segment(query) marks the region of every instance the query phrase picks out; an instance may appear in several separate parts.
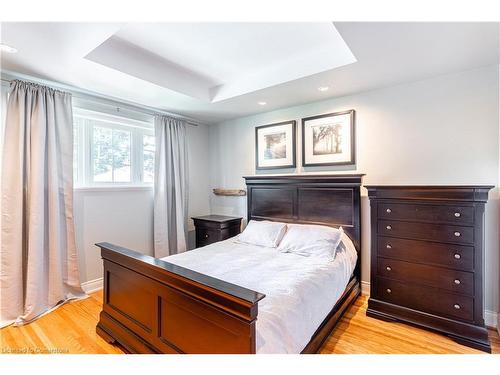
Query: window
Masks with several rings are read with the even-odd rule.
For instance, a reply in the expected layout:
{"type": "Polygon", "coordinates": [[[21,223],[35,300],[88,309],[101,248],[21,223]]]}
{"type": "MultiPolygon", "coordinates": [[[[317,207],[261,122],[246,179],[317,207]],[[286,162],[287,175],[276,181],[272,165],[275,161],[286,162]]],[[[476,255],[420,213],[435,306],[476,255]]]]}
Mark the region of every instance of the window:
{"type": "Polygon", "coordinates": [[[74,174],[75,186],[113,186],[120,185],[124,186],[153,184],[154,179],[154,164],[155,144],[152,123],[135,120],[75,108],[74,115],[74,174]]]}
{"type": "Polygon", "coordinates": [[[131,132],[129,131],[104,126],[94,125],[92,127],[92,166],[91,166],[93,182],[132,182],[131,171],[131,132]]]}

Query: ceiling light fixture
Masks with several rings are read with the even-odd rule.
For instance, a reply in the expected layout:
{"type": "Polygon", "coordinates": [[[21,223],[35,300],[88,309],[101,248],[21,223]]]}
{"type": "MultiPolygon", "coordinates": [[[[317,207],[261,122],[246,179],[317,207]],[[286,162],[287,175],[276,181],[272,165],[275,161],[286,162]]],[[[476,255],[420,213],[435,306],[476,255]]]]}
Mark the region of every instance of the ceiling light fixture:
{"type": "Polygon", "coordinates": [[[328,90],[330,88],[327,86],[320,86],[322,87],[318,87],[318,89],[320,92],[324,92],[328,90]]]}
{"type": "Polygon", "coordinates": [[[262,106],[266,105],[268,103],[264,101],[259,101],[258,104],[262,106]]]}
{"type": "Polygon", "coordinates": [[[0,51],[6,52],[9,53],[15,53],[19,51],[15,48],[5,44],[1,44],[0,42],[0,51]]]}

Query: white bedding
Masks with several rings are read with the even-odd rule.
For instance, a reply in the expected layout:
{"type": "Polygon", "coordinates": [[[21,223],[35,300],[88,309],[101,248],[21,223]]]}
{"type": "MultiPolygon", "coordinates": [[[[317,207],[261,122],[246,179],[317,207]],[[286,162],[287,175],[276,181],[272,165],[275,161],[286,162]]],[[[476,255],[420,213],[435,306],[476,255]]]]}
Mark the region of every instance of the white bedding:
{"type": "Polygon", "coordinates": [[[309,341],[316,330],[340,297],[345,289],[355,267],[357,255],[352,242],[344,238],[338,249],[334,260],[312,257],[305,257],[290,253],[280,253],[276,249],[240,243],[233,238],[187,252],[163,258],[166,261],[244,287],[263,293],[267,296],[259,302],[256,326],[256,345],[257,353],[300,353],[309,341]]]}

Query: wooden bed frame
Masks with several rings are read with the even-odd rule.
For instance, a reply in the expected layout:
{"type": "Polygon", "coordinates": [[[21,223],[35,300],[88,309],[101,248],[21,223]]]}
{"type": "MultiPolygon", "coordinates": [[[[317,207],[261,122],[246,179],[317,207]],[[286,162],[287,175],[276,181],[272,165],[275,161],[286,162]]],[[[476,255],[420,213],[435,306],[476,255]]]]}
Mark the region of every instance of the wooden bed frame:
{"type": "MultiPolygon", "coordinates": [[[[258,303],[265,295],[140,253],[107,243],[99,243],[104,264],[104,282],[103,309],[96,329],[98,334],[111,343],[118,343],[127,351],[133,353],[256,353],[256,320],[258,316],[258,303]]],[[[358,252],[358,261],[352,277],[342,296],[314,334],[302,353],[316,353],[346,310],[360,294],[360,248],[361,242],[360,199],[361,175],[288,175],[284,176],[257,176],[245,177],[248,191],[248,220],[269,220],[298,223],[319,224],[343,228],[353,241],[358,252]]]]}

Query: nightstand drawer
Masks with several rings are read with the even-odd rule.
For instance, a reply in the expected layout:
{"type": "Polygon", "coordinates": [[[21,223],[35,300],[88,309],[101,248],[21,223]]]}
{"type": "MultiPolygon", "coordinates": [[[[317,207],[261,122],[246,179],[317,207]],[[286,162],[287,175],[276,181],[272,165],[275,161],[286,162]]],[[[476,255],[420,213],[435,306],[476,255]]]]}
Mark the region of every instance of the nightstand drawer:
{"type": "Polygon", "coordinates": [[[474,221],[474,211],[473,207],[458,206],[450,205],[436,205],[412,204],[380,203],[378,207],[378,217],[384,219],[437,222],[456,224],[472,224],[474,221]]]}
{"type": "Polygon", "coordinates": [[[470,321],[473,320],[473,298],[462,295],[445,292],[435,288],[403,283],[393,280],[377,277],[377,298],[383,301],[421,311],[470,321]]]}
{"type": "Polygon", "coordinates": [[[474,227],[457,226],[427,223],[410,222],[387,220],[378,220],[378,234],[388,236],[412,238],[426,240],[431,240],[456,243],[469,244],[473,244],[474,240],[474,227]]]}
{"type": "Polygon", "coordinates": [[[215,230],[206,228],[197,228],[196,231],[196,241],[197,247],[201,247],[215,242],[220,241],[220,231],[215,230]]]}
{"type": "Polygon", "coordinates": [[[421,285],[433,287],[471,296],[473,295],[474,291],[473,273],[453,270],[444,268],[395,260],[386,258],[379,257],[377,263],[377,275],[383,277],[405,282],[413,283],[421,285]]]}
{"type": "Polygon", "coordinates": [[[379,256],[395,259],[441,266],[466,271],[474,271],[474,247],[461,245],[447,244],[417,240],[402,239],[382,236],[378,236],[377,241],[377,250],[379,256]]]}

